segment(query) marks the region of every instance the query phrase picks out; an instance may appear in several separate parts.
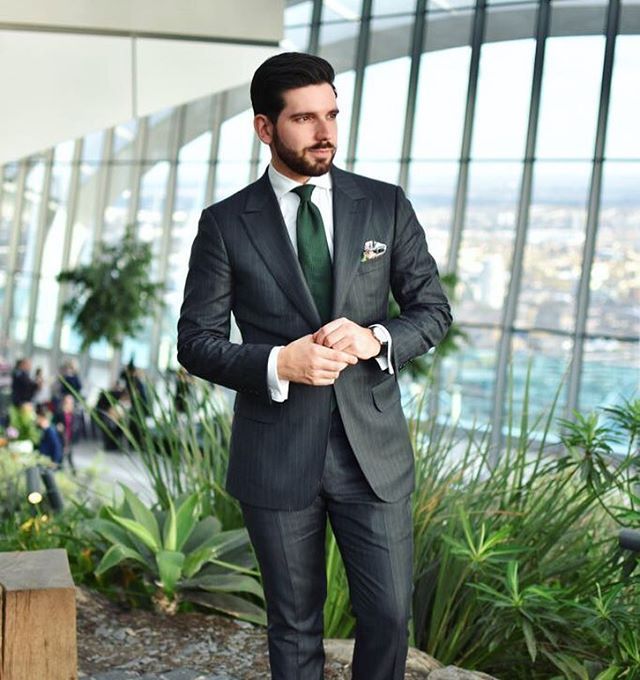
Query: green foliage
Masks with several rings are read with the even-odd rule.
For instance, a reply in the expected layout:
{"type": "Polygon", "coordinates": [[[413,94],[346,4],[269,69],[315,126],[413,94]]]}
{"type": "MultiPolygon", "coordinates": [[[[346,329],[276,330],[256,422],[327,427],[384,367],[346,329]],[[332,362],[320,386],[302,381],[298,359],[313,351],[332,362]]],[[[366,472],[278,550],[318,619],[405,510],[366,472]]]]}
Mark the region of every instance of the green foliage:
{"type": "Polygon", "coordinates": [[[103,339],[116,348],[120,348],[125,336],[134,337],[143,329],[144,319],[148,317],[154,307],[161,303],[162,284],[149,281],[152,256],[151,244],[136,240],[133,227],[129,226],[122,241],[113,245],[102,243],[94,262],[61,272],[56,279],[60,282],[72,284],[72,293],[63,306],[63,313],[73,317],[73,326],[82,338],[82,349],[86,350],[94,343],[103,339]]]}
{"type": "Polygon", "coordinates": [[[0,448],[0,497],[2,501],[0,505],[0,518],[4,520],[10,520],[13,524],[16,520],[16,514],[28,510],[26,482],[26,470],[39,465],[51,467],[51,460],[41,455],[36,451],[26,454],[11,453],[7,448],[0,448]]]}
{"type": "MultiPolygon", "coordinates": [[[[634,491],[640,479],[633,455],[616,460],[613,450],[634,436],[633,428],[622,429],[612,418],[605,422],[597,415],[575,414],[575,420],[560,422],[561,436],[552,434],[556,396],[545,418],[529,419],[527,382],[524,389],[522,414],[517,424],[508,413],[509,427],[502,456],[494,465],[489,430],[463,430],[416,417],[411,423],[416,455],[416,490],[414,494],[414,574],[413,633],[416,645],[444,663],[485,671],[498,677],[519,678],[621,678],[640,677],[637,652],[640,638],[640,578],[633,560],[616,548],[619,526],[640,527],[640,499],[634,491]]],[[[352,635],[354,630],[342,566],[329,549],[328,571],[331,575],[325,617],[331,634],[352,635]]],[[[421,403],[414,412],[424,414],[421,403]]]]}
{"type": "MultiPolygon", "coordinates": [[[[198,490],[204,513],[214,515],[226,530],[243,527],[243,520],[239,505],[224,489],[228,463],[231,428],[231,416],[226,400],[218,389],[202,381],[189,382],[189,388],[181,398],[182,411],[177,410],[175,401],[172,397],[173,387],[169,381],[157,388],[146,383],[147,402],[144,406],[136,393],[132,394],[132,406],[128,414],[117,421],[116,425],[127,452],[136,455],[136,462],[141,464],[161,508],[168,511],[169,501],[189,491],[198,490]]],[[[84,401],[81,395],[75,395],[99,427],[106,431],[100,415],[84,401]]]]}
{"type": "Polygon", "coordinates": [[[36,448],[41,440],[41,432],[36,423],[35,414],[33,407],[30,403],[26,403],[19,407],[12,404],[9,408],[9,426],[15,429],[17,433],[15,439],[31,441],[36,448]]]}
{"type": "Polygon", "coordinates": [[[126,485],[122,485],[124,500],[119,508],[104,506],[97,517],[84,522],[85,528],[110,544],[102,556],[95,572],[99,579],[116,566],[126,563],[135,565],[150,586],[153,602],[164,611],[173,613],[181,601],[190,601],[252,622],[266,624],[264,608],[236,594],[248,595],[261,602],[264,598],[254,567],[248,535],[244,529],[221,531],[220,523],[214,516],[202,516],[199,493],[185,494],[175,500],[168,498],[168,511],[151,511],[126,485]]]}

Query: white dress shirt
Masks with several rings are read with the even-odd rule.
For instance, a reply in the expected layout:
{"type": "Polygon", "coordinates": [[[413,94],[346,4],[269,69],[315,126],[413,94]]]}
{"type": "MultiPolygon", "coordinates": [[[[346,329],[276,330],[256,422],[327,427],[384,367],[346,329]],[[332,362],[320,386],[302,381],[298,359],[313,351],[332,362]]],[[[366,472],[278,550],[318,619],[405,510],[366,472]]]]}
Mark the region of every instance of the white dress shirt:
{"type": "MultiPolygon", "coordinates": [[[[292,190],[302,184],[278,172],[271,163],[268,168],[268,176],[278,202],[288,234],[294,249],[297,255],[297,235],[296,230],[297,214],[300,198],[292,190]]],[[[311,178],[308,182],[316,187],[311,196],[311,200],[319,210],[323,221],[329,253],[332,261],[334,252],[334,236],[332,190],[331,177],[330,172],[319,176],[311,178]]],[[[277,364],[278,356],[282,346],[272,348],[268,361],[268,386],[272,400],[283,403],[288,397],[289,381],[280,379],[277,373],[277,364]]],[[[382,357],[376,357],[381,369],[393,373],[393,367],[391,361],[391,337],[386,328],[378,324],[374,324],[387,336],[387,355],[382,357]]]]}

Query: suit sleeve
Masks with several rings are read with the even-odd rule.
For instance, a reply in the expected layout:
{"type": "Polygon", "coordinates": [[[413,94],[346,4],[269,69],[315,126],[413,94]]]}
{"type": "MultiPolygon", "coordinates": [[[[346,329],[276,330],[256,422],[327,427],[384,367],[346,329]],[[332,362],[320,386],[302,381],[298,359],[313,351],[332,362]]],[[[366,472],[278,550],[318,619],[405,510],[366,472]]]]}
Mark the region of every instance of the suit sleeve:
{"type": "Polygon", "coordinates": [[[431,349],[445,336],[452,321],[449,303],[441,287],[436,264],[428,249],[424,231],[402,189],[398,187],[396,191],[396,226],[391,265],[391,290],[400,308],[400,315],[384,324],[392,337],[392,361],[397,372],[408,362],[431,349]]]}
{"type": "Polygon", "coordinates": [[[268,359],[272,346],[252,343],[238,344],[229,341],[230,317],[233,305],[233,272],[227,249],[214,215],[208,210],[204,210],[200,219],[197,235],[193,243],[178,327],[178,362],[192,374],[212,382],[232,389],[262,397],[267,403],[271,402],[267,383],[267,371],[268,359]]]}

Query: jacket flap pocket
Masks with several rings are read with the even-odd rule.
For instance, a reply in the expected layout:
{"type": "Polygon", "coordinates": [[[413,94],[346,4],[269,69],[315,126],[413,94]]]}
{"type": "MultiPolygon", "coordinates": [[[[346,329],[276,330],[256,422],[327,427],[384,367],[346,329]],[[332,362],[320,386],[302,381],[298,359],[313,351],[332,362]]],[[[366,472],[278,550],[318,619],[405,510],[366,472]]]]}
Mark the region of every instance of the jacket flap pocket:
{"type": "Polygon", "coordinates": [[[372,388],[372,395],[374,403],[377,409],[382,412],[391,406],[395,402],[400,400],[400,390],[397,382],[394,376],[391,376],[372,388]]]}
{"type": "Polygon", "coordinates": [[[282,411],[282,404],[273,401],[271,405],[266,404],[259,400],[244,394],[238,394],[234,406],[234,414],[243,418],[264,423],[272,423],[276,421],[281,417],[282,411]]]}

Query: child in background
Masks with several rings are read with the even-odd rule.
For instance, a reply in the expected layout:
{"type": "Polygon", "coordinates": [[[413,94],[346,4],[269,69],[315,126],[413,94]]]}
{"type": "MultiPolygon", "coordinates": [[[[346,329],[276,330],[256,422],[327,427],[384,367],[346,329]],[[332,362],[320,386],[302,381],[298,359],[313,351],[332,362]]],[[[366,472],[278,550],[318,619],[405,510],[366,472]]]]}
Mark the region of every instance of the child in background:
{"type": "Polygon", "coordinates": [[[62,443],[57,431],[51,424],[51,414],[45,405],[38,405],[36,408],[36,423],[42,432],[39,444],[38,449],[42,455],[47,456],[60,468],[63,460],[63,448],[62,443]]]}
{"type": "Polygon", "coordinates": [[[53,421],[63,445],[63,458],[67,460],[72,471],[76,472],[72,456],[72,448],[77,428],[75,409],[75,402],[73,396],[67,392],[62,398],[60,408],[54,415],[53,421]]]}

